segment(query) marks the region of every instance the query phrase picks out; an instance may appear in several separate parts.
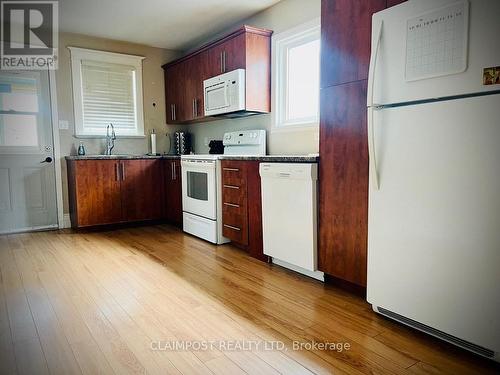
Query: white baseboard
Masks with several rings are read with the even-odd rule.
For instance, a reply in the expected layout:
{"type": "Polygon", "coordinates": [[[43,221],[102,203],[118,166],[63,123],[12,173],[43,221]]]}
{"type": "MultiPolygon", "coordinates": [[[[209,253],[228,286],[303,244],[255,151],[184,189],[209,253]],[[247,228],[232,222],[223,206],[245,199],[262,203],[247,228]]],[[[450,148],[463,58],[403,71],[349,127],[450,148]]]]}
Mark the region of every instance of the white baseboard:
{"type": "Polygon", "coordinates": [[[60,225],[60,229],[67,228],[71,228],[71,221],[70,214],[64,214],[63,217],[63,222],[61,227],[60,225]]]}

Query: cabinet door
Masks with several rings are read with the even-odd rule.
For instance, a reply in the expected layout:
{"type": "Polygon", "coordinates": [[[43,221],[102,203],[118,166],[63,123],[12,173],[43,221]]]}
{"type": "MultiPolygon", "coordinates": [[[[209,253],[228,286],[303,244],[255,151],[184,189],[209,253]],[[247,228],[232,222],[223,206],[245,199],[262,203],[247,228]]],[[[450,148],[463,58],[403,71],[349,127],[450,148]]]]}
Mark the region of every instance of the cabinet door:
{"type": "Polygon", "coordinates": [[[185,98],[185,102],[183,106],[185,109],[185,121],[189,121],[204,117],[204,99],[203,82],[209,75],[209,67],[208,51],[204,51],[195,55],[182,63],[186,65],[185,86],[186,93],[185,98]]]}
{"type": "Polygon", "coordinates": [[[320,149],[321,160],[319,166],[319,269],[326,273],[362,286],[366,286],[368,190],[368,155],[366,125],[366,80],[321,89],[320,120],[320,149]]]}
{"type": "Polygon", "coordinates": [[[343,0],[323,0],[321,7],[321,88],[359,80],[367,79],[371,45],[371,18],[373,13],[382,10],[386,7],[386,0],[365,0],[361,1],[343,0]]]}
{"type": "Polygon", "coordinates": [[[121,190],[122,208],[124,221],[135,221],[161,219],[162,216],[163,198],[163,181],[161,164],[161,160],[157,159],[142,159],[138,160],[120,160],[121,190]]]}
{"type": "Polygon", "coordinates": [[[184,61],[169,67],[165,71],[166,108],[167,116],[167,123],[173,124],[185,122],[190,113],[190,107],[186,105],[187,97],[185,80],[186,82],[186,73],[188,68],[186,62],[184,61]]]}
{"type": "Polygon", "coordinates": [[[209,76],[211,77],[240,68],[245,68],[245,33],[242,33],[210,48],[208,52],[209,56],[209,76]]]}
{"type": "Polygon", "coordinates": [[[119,165],[118,161],[112,160],[81,160],[79,161],[74,161],[70,169],[68,180],[72,217],[72,224],[79,227],[96,225],[117,223],[122,221],[122,211],[120,193],[119,165]]]}
{"type": "Polygon", "coordinates": [[[182,179],[180,160],[166,160],[164,164],[165,188],[165,217],[171,224],[182,225],[182,179]]]}

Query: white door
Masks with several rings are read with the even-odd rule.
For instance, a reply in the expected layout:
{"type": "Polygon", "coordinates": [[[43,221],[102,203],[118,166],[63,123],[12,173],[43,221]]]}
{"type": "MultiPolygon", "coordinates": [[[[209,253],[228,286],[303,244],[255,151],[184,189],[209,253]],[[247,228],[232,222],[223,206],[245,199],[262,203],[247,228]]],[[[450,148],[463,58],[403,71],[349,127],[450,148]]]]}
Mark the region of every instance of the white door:
{"type": "Polygon", "coordinates": [[[213,220],[217,220],[216,203],[216,197],[217,193],[216,186],[216,161],[212,160],[182,160],[181,165],[183,178],[182,179],[182,187],[183,211],[213,220]]]}
{"type": "Polygon", "coordinates": [[[368,272],[367,299],[371,303],[478,345],[500,352],[500,269],[500,124],[498,118],[500,94],[488,96],[387,109],[375,111],[375,146],[380,188],[376,190],[370,174],[368,236],[368,272]]]}
{"type": "Polygon", "coordinates": [[[0,233],[45,229],[57,227],[57,219],[56,196],[52,130],[48,72],[34,71],[0,71],[0,233]]]}

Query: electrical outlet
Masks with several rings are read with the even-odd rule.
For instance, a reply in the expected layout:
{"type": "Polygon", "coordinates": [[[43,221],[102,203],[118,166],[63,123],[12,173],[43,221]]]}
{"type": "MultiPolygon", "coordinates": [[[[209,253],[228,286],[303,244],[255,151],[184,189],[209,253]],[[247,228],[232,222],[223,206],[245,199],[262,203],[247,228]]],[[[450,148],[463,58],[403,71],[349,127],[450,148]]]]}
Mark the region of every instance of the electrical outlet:
{"type": "Polygon", "coordinates": [[[204,145],[207,146],[209,145],[209,142],[208,137],[204,137],[204,145]]]}

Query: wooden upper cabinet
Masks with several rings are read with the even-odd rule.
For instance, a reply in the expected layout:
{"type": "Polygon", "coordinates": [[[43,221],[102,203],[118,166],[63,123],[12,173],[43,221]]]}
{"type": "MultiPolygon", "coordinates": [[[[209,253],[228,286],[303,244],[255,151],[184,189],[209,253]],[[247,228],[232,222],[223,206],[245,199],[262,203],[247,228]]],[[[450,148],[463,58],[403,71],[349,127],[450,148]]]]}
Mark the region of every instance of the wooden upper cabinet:
{"type": "Polygon", "coordinates": [[[165,71],[166,108],[167,118],[167,123],[171,124],[181,122],[177,119],[183,117],[182,109],[183,103],[185,100],[185,95],[181,85],[185,73],[181,69],[185,67],[179,64],[168,67],[165,71]]]}
{"type": "Polygon", "coordinates": [[[162,218],[163,197],[163,174],[162,161],[159,159],[141,159],[137,160],[124,160],[120,161],[122,213],[123,221],[135,221],[159,219],[162,218]]]}
{"type": "Polygon", "coordinates": [[[245,68],[246,64],[245,58],[246,54],[245,48],[246,40],[246,34],[241,34],[220,43],[209,49],[209,77],[216,76],[236,69],[245,68]]]}
{"type": "Polygon", "coordinates": [[[185,95],[181,120],[181,122],[186,122],[195,120],[204,117],[204,102],[203,81],[210,76],[209,67],[208,51],[203,51],[180,64],[185,70],[184,78],[185,88],[185,95]]]}
{"type": "Polygon", "coordinates": [[[374,13],[386,8],[386,0],[364,0],[360,1],[344,0],[323,0],[321,7],[321,88],[360,80],[367,79],[371,45],[371,18],[374,13]]]}
{"type": "Polygon", "coordinates": [[[243,26],[235,31],[199,48],[185,56],[177,60],[164,65],[167,115],[167,123],[186,123],[204,120],[204,104],[203,81],[208,78],[216,76],[240,68],[246,70],[246,111],[266,113],[271,111],[270,81],[271,63],[271,38],[272,31],[248,26],[243,26]]]}

